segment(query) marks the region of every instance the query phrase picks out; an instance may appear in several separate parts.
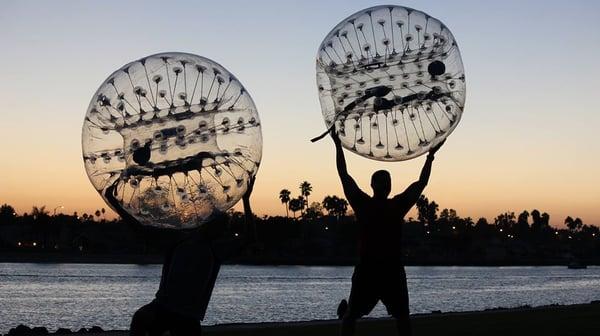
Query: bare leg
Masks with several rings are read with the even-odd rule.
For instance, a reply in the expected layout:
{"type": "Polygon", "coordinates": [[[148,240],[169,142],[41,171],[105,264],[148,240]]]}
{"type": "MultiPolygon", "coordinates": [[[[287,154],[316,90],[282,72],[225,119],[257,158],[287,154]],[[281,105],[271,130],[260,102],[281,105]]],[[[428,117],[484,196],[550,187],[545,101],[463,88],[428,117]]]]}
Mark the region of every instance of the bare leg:
{"type": "Polygon", "coordinates": [[[341,334],[343,336],[350,336],[354,335],[356,323],[357,320],[363,316],[368,314],[376,305],[379,300],[377,293],[374,286],[375,285],[374,278],[371,278],[373,273],[369,267],[356,265],[352,279],[352,286],[347,306],[342,319],[341,334]]]}

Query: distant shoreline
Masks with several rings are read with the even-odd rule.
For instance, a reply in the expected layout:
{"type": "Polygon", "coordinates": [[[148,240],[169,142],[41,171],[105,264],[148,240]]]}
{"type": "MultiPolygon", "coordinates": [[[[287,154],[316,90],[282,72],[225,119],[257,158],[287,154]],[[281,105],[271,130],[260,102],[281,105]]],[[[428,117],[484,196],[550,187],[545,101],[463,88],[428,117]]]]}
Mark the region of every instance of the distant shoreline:
{"type": "MultiPolygon", "coordinates": [[[[163,263],[163,255],[158,255],[111,254],[79,254],[57,253],[50,252],[42,253],[38,253],[28,252],[24,253],[6,252],[0,252],[0,263],[33,263],[56,264],[66,263],[81,264],[136,264],[140,265],[159,264],[163,263]]],[[[337,260],[308,258],[304,259],[282,258],[273,259],[249,260],[236,260],[226,264],[239,265],[274,266],[353,266],[355,263],[351,260],[337,260]]],[[[439,266],[490,267],[513,266],[568,266],[564,260],[548,260],[543,262],[480,263],[456,263],[406,262],[405,266],[439,266]]],[[[594,263],[588,263],[587,266],[599,266],[594,263]]]]}

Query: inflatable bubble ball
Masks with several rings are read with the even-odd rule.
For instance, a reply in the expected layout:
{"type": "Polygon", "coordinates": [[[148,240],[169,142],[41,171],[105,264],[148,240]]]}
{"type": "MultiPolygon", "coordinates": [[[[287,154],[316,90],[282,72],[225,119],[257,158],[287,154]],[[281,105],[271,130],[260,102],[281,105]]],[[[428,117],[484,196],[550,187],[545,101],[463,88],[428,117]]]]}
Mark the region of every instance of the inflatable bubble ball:
{"type": "Polygon", "coordinates": [[[367,158],[385,161],[398,161],[411,159],[423,154],[446,138],[457,126],[461,118],[465,103],[465,74],[458,45],[450,30],[440,21],[418,10],[400,6],[376,6],[358,12],[345,19],[332,29],[319,47],[316,65],[318,91],[324,119],[327,127],[336,131],[344,147],[367,158]]]}
{"type": "Polygon", "coordinates": [[[262,148],[261,125],[255,104],[247,91],[238,79],[221,65],[209,59],[191,54],[174,52],[152,55],[127,64],[110,75],[93,95],[84,120],[82,138],[83,160],[90,181],[106,202],[118,213],[142,224],[161,228],[186,229],[198,227],[217,213],[225,211],[234,205],[246,191],[249,179],[256,175],[261,158],[262,148]]]}

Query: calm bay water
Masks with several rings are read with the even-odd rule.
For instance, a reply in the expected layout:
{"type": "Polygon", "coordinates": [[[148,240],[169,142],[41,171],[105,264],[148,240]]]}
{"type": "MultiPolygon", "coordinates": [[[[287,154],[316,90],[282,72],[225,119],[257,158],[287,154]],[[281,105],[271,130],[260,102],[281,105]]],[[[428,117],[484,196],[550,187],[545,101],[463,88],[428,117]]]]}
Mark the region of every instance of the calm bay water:
{"type": "MultiPolygon", "coordinates": [[[[46,326],[50,331],[63,327],[75,329],[97,325],[105,329],[127,329],[131,316],[137,308],[151,301],[159,283],[161,266],[82,264],[0,264],[0,334],[21,323],[31,326],[46,326]]],[[[565,267],[406,267],[412,313],[425,313],[433,310],[452,311],[482,310],[488,308],[533,305],[586,303],[600,298],[600,267],[591,267],[585,270],[570,270],[565,267]]],[[[298,267],[224,266],[221,270],[204,324],[247,322],[307,320],[334,318],[338,302],[349,294],[352,267],[298,267]]],[[[371,316],[385,316],[385,309],[379,304],[371,316]]]]}

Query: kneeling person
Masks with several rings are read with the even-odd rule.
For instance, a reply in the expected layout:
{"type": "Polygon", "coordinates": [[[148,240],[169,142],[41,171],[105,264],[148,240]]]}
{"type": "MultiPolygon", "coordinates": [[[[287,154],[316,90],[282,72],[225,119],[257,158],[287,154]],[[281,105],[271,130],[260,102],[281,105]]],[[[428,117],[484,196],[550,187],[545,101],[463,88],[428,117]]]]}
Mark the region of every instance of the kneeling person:
{"type": "Polygon", "coordinates": [[[372,197],[361,190],[348,172],[341,143],[334,130],[331,135],[336,147],[336,160],[337,168],[343,187],[344,193],[355,213],[359,227],[358,245],[359,261],[354,270],[351,291],[347,308],[343,314],[341,335],[345,336],[354,334],[355,320],[370,313],[380,299],[386,307],[388,312],[396,319],[399,335],[410,335],[409,302],[405,271],[401,253],[402,222],[405,216],[416,203],[428,182],[435,153],[443,143],[437,146],[430,151],[418,181],[414,182],[401,194],[388,198],[391,188],[391,178],[389,172],[382,170],[376,172],[372,175],[371,184],[373,191],[372,197]]]}

